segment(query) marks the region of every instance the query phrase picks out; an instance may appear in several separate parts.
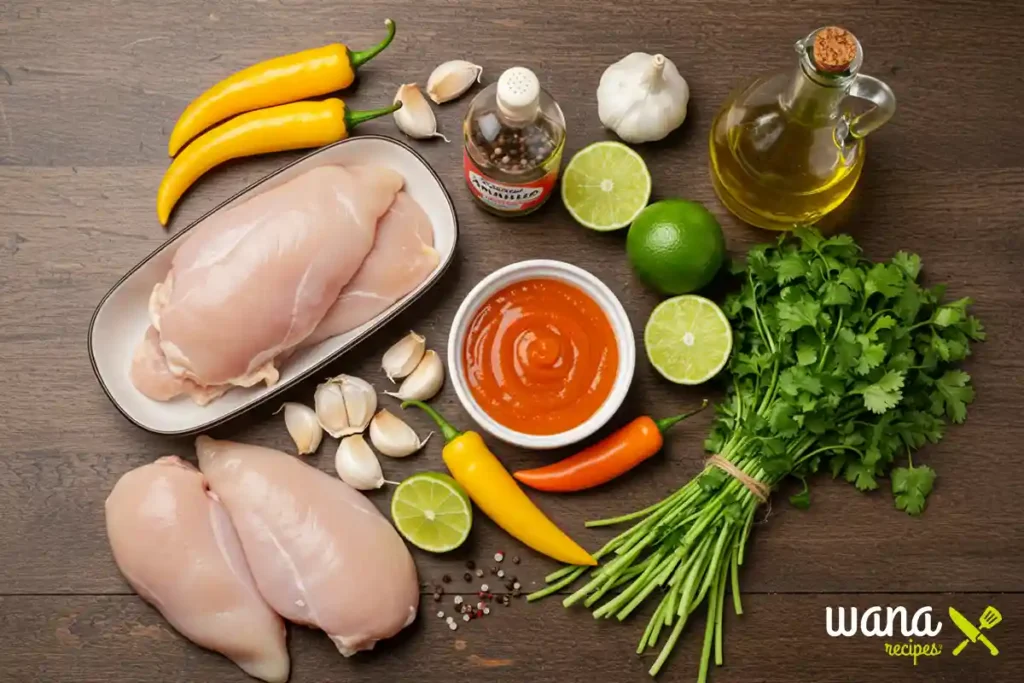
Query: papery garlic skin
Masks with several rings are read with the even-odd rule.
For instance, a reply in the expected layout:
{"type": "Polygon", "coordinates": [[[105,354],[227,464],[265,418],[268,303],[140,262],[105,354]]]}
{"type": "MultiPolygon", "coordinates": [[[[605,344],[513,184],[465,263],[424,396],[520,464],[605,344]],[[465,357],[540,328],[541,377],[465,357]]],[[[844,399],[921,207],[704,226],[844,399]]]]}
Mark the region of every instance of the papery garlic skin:
{"type": "Polygon", "coordinates": [[[416,83],[400,85],[393,102],[402,102],[402,107],[393,113],[397,127],[408,136],[417,139],[425,139],[435,137],[439,137],[449,142],[448,138],[437,132],[437,125],[435,116],[428,102],[419,89],[416,83]]]}
{"type": "Polygon", "coordinates": [[[304,404],[289,402],[282,405],[286,427],[296,447],[298,455],[305,455],[315,453],[322,441],[323,431],[314,410],[304,404]]]}
{"type": "Polygon", "coordinates": [[[443,363],[437,353],[432,350],[428,350],[414,370],[402,383],[397,392],[384,392],[405,401],[410,400],[427,401],[434,397],[440,390],[443,384],[445,375],[443,363]]]}
{"type": "Polygon", "coordinates": [[[381,454],[395,458],[401,458],[412,454],[421,449],[431,435],[421,441],[413,429],[409,425],[384,408],[374,416],[369,425],[369,433],[372,444],[381,454]]]}
{"type": "Polygon", "coordinates": [[[612,130],[626,142],[637,143],[660,140],[682,124],[686,117],[690,88],[671,60],[659,54],[653,55],[636,51],[608,67],[602,75],[597,92],[599,117],[603,125],[612,130]]]}
{"type": "Polygon", "coordinates": [[[464,60],[451,60],[436,67],[428,79],[426,87],[427,93],[431,100],[438,104],[446,103],[459,97],[471,88],[474,83],[480,83],[483,67],[464,60]]]}
{"type": "Polygon", "coordinates": [[[425,338],[411,330],[407,335],[390,347],[385,353],[382,359],[382,368],[389,379],[394,383],[396,379],[401,379],[413,372],[425,353],[425,338]]]}
{"type": "Polygon", "coordinates": [[[333,437],[340,438],[350,427],[341,385],[331,381],[318,385],[314,397],[315,410],[319,423],[324,430],[333,437]]]}
{"type": "Polygon", "coordinates": [[[380,488],[385,482],[378,458],[360,433],[343,438],[339,444],[335,457],[335,468],[340,478],[347,484],[358,490],[371,490],[380,488]]]}

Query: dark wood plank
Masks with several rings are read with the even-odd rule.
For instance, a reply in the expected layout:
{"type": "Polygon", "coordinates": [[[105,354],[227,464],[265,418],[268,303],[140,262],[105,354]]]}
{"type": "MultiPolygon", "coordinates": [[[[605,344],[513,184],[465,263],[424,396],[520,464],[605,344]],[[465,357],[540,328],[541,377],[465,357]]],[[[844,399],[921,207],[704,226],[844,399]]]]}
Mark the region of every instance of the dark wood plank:
{"type": "MultiPolygon", "coordinates": [[[[21,0],[9,5],[2,22],[8,37],[0,61],[11,82],[0,74],[0,163],[24,165],[157,165],[165,163],[166,137],[177,116],[193,97],[225,75],[260,60],[336,40],[359,46],[377,41],[385,15],[399,21],[399,39],[379,60],[367,66],[359,91],[346,95],[359,107],[390,102],[399,82],[425,81],[432,66],[448,59],[469,58],[483,65],[488,81],[515,62],[539,69],[545,84],[565,105],[573,147],[602,136],[593,92],[605,66],[632,50],[663,51],[673,59],[691,84],[693,104],[687,129],[672,138],[670,156],[684,171],[688,187],[705,179],[705,137],[716,108],[734,86],[763,69],[792,67],[791,43],[825,21],[819,1],[805,0],[784,3],[648,1],[638,14],[630,3],[604,3],[600,11],[581,16],[573,2],[519,2],[514,11],[485,2],[371,0],[343,8],[320,0],[288,0],[232,4],[197,1],[165,3],[157,14],[146,0],[98,3],[69,0],[21,0]]],[[[936,3],[849,3],[834,20],[844,22],[864,40],[867,71],[892,84],[900,104],[893,122],[875,138],[871,152],[889,168],[989,169],[1020,164],[1010,140],[1019,139],[1020,79],[1016,52],[995,47],[1013,44],[1024,18],[1020,3],[972,0],[936,3]],[[918,7],[926,7],[927,29],[917,16],[918,7]]],[[[465,102],[439,108],[441,128],[457,136],[465,102]]],[[[389,130],[390,125],[370,124],[367,129],[389,130]]]]}
{"type": "MultiPolygon", "coordinates": [[[[1022,236],[1014,223],[1022,211],[1024,171],[1002,171],[975,175],[976,186],[939,173],[918,174],[915,186],[903,186],[896,172],[879,171],[865,177],[866,221],[856,230],[871,254],[880,256],[899,247],[921,252],[931,281],[949,281],[954,295],[973,294],[992,337],[969,363],[980,393],[967,424],[918,457],[936,466],[941,476],[927,516],[913,520],[894,510],[887,491],[865,496],[843,483],[815,481],[813,508],[806,514],[776,503],[769,522],[757,532],[746,581],[754,590],[1024,590],[1024,527],[1017,523],[1016,490],[1003,475],[1017,463],[1017,445],[1024,437],[1014,406],[1024,405],[1021,319],[1013,313],[1024,303],[1018,272],[1022,236]],[[935,562],[938,548],[950,562],[935,562]]],[[[120,418],[97,386],[85,355],[84,334],[93,306],[117,277],[161,242],[164,233],[151,225],[149,194],[158,174],[154,169],[0,169],[0,202],[15,228],[0,243],[0,299],[7,323],[0,332],[0,356],[8,360],[10,383],[0,395],[0,414],[8,416],[6,457],[0,460],[0,544],[21,549],[0,566],[0,593],[127,591],[110,559],[104,534],[102,502],[119,475],[168,451],[191,457],[191,443],[147,435],[120,418]]],[[[542,219],[506,227],[465,204],[465,192],[453,180],[448,184],[462,206],[463,232],[459,262],[422,304],[383,331],[381,341],[365,344],[331,368],[385,383],[378,366],[381,349],[410,326],[427,334],[432,347],[443,348],[452,314],[463,296],[485,273],[514,260],[564,252],[600,276],[618,292],[632,316],[637,336],[657,298],[633,280],[619,237],[594,235],[568,224],[556,206],[543,212],[542,219]]],[[[673,434],[665,454],[624,479],[595,492],[569,497],[537,495],[545,509],[589,546],[597,547],[608,533],[581,529],[581,521],[641,508],[681,484],[698,470],[708,414],[673,434]]],[[[685,389],[660,381],[642,358],[628,408],[615,418],[616,425],[640,413],[665,414],[715,394],[716,389],[685,389]]],[[[220,435],[285,448],[290,444],[281,423],[267,408],[219,431],[220,435]]],[[[252,179],[254,169],[238,166],[202,185],[182,218],[187,220],[252,179]]],[[[470,547],[459,556],[485,558],[499,548],[526,553],[486,520],[479,520],[470,547]]],[[[389,477],[400,478],[420,469],[442,468],[438,443],[413,459],[384,462],[389,477]]],[[[551,455],[525,453],[494,444],[511,468],[545,462],[551,455]]],[[[437,579],[451,567],[448,559],[416,554],[425,578],[437,579]]],[[[764,235],[728,222],[728,239],[734,252],[764,235]]],[[[448,388],[437,404],[455,419],[469,424],[448,388]]],[[[545,574],[552,566],[538,557],[522,570],[534,578],[545,574]]],[[[334,455],[329,439],[316,462],[330,472],[334,455]]],[[[293,391],[292,399],[310,402],[314,382],[293,391]]],[[[380,491],[372,496],[385,510],[389,494],[380,491]]],[[[409,419],[426,431],[428,424],[416,415],[409,419]]]]}
{"type": "MultiPolygon", "coordinates": [[[[1016,680],[1024,653],[1024,641],[1018,636],[1024,622],[1024,597],[1018,595],[868,594],[864,595],[758,595],[745,598],[742,618],[727,609],[724,630],[724,666],[711,673],[713,683],[764,683],[784,680],[841,683],[856,681],[892,681],[929,683],[1006,682],[1016,680]],[[930,605],[943,628],[935,638],[913,638],[942,645],[942,655],[917,660],[886,655],[884,643],[908,642],[908,638],[830,638],[825,631],[825,610],[827,606],[866,607],[906,606],[909,612],[930,605]],[[950,654],[963,637],[945,614],[950,604],[975,620],[986,606],[996,606],[1004,621],[988,632],[1001,654],[994,658],[979,644],[972,644],[956,659],[950,654]]],[[[398,637],[352,659],[343,659],[321,632],[291,628],[292,683],[403,680],[409,671],[422,681],[484,680],[490,683],[520,683],[524,681],[650,681],[646,672],[656,656],[633,654],[646,619],[625,622],[595,622],[585,610],[564,610],[555,603],[497,608],[485,619],[468,623],[453,632],[436,615],[436,603],[425,599],[417,622],[398,637]]],[[[224,658],[196,647],[176,633],[155,611],[133,596],[0,597],[0,667],[6,680],[55,683],[72,679],[80,683],[149,683],[157,678],[164,683],[215,681],[244,683],[251,680],[224,658]]],[[[688,681],[696,678],[704,625],[703,612],[688,625],[659,680],[688,681]]]]}

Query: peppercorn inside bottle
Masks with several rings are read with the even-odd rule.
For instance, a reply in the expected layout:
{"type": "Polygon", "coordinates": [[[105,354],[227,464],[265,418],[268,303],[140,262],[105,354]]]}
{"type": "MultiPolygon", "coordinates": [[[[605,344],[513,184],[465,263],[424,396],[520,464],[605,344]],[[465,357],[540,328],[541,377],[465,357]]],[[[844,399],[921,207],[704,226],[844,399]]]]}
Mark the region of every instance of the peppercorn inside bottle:
{"type": "Polygon", "coordinates": [[[540,207],[551,195],[558,176],[566,136],[564,115],[555,100],[541,87],[535,73],[523,67],[513,67],[503,73],[496,84],[489,85],[474,98],[464,120],[464,173],[467,184],[475,200],[485,209],[499,216],[510,217],[525,215],[540,207]]]}

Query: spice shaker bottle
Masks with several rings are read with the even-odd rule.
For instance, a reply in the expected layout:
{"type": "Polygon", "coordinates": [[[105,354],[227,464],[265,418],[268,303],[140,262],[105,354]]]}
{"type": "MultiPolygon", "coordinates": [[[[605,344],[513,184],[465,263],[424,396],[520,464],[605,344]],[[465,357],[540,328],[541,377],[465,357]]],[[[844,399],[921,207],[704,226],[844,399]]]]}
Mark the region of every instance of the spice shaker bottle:
{"type": "Polygon", "coordinates": [[[485,87],[472,101],[463,123],[464,154],[463,161],[466,182],[475,200],[485,209],[499,216],[512,217],[528,214],[542,205],[551,195],[558,176],[565,139],[565,119],[558,105],[548,92],[541,88],[536,75],[525,67],[514,67],[505,71],[496,83],[485,87]]]}

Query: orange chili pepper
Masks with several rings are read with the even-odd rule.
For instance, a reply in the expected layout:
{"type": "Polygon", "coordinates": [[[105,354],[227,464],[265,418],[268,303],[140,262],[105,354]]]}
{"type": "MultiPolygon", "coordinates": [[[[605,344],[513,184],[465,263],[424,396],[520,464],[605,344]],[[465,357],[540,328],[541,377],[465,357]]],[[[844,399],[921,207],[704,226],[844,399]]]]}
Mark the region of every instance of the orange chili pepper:
{"type": "Polygon", "coordinates": [[[679,422],[703,410],[707,405],[706,399],[700,408],[690,412],[657,421],[648,416],[639,417],[604,439],[574,455],[547,466],[515,472],[513,476],[520,482],[537,490],[552,492],[570,492],[588,489],[605,483],[621,475],[659,452],[664,442],[663,433],[679,422]]]}

